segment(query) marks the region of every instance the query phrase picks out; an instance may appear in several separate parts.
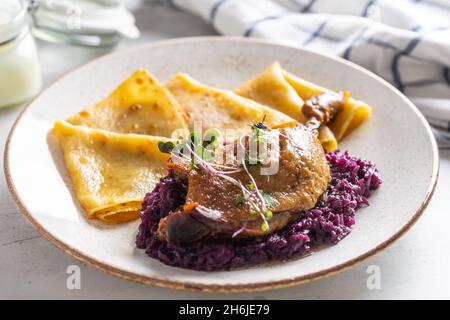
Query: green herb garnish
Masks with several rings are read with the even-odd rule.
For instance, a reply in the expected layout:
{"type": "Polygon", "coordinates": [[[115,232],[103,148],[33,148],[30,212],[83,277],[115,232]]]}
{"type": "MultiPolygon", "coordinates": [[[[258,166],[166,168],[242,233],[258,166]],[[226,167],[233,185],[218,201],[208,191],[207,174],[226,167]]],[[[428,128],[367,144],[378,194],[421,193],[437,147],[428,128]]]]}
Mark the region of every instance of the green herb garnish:
{"type": "Polygon", "coordinates": [[[265,130],[268,128],[264,123],[266,116],[265,114],[261,122],[251,125],[251,128],[253,132],[253,136],[256,142],[261,142],[265,141],[265,130]]]}
{"type": "Polygon", "coordinates": [[[259,156],[253,157],[249,155],[245,159],[246,165],[250,166],[260,164],[262,163],[262,159],[259,156]]]}
{"type": "Polygon", "coordinates": [[[269,225],[267,221],[264,221],[261,225],[261,231],[265,233],[266,232],[269,230],[269,225]]]}
{"type": "Polygon", "coordinates": [[[195,162],[194,163],[194,159],[193,158],[189,164],[189,169],[192,170],[198,169],[198,168],[195,162]]]}
{"type": "Polygon", "coordinates": [[[265,217],[267,221],[272,219],[273,215],[271,210],[267,209],[266,214],[265,212],[265,217]]]}
{"type": "Polygon", "coordinates": [[[220,132],[218,129],[212,128],[213,129],[208,129],[205,134],[205,136],[203,140],[203,147],[209,149],[215,149],[219,147],[219,142],[220,132]]]}
{"type": "Polygon", "coordinates": [[[235,203],[236,205],[240,205],[244,204],[246,200],[244,196],[245,195],[239,194],[238,194],[235,199],[235,203]]]}
{"type": "Polygon", "coordinates": [[[199,134],[197,133],[199,132],[191,131],[189,135],[189,140],[192,146],[197,146],[201,145],[201,139],[199,134]]]}
{"type": "Polygon", "coordinates": [[[169,141],[166,142],[160,141],[158,143],[158,148],[160,152],[165,153],[171,153],[175,146],[175,144],[173,142],[169,141]]]}
{"type": "Polygon", "coordinates": [[[214,151],[204,148],[206,147],[201,146],[197,146],[194,150],[203,160],[209,160],[213,158],[215,154],[214,155],[214,151]]]}
{"type": "Polygon", "coordinates": [[[261,129],[254,127],[253,129],[254,137],[255,141],[260,142],[264,142],[265,140],[265,133],[263,129],[261,129]]]}

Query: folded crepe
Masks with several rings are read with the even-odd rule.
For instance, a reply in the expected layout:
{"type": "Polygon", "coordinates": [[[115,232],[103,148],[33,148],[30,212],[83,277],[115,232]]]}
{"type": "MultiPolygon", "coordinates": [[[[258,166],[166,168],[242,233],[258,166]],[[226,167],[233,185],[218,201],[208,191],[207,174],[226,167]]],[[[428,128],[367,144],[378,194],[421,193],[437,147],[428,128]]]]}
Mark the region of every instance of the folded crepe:
{"type": "Polygon", "coordinates": [[[145,194],[153,189],[161,177],[167,174],[165,169],[169,158],[168,154],[161,153],[158,148],[158,141],[172,141],[168,138],[134,134],[123,134],[73,125],[65,121],[56,121],[53,130],[63,151],[66,166],[72,181],[73,190],[80,204],[86,212],[89,219],[99,219],[109,223],[123,223],[138,218],[142,202],[145,194]]]}
{"type": "MultiPolygon", "coordinates": [[[[236,93],[243,96],[276,109],[304,124],[307,120],[302,112],[303,102],[313,96],[330,90],[305,80],[290,73],[282,69],[279,63],[275,62],[262,72],[246,82],[235,90],[236,93]]],[[[324,147],[330,151],[337,148],[337,142],[356,128],[370,116],[371,108],[364,102],[349,98],[344,105],[343,111],[338,114],[335,119],[326,126],[319,127],[319,139],[324,147]]]]}
{"type": "Polygon", "coordinates": [[[308,121],[302,112],[304,101],[295,90],[287,81],[284,76],[283,71],[278,63],[274,63],[265,70],[240,86],[235,91],[237,94],[273,108],[282,112],[302,123],[308,121]]]}
{"type": "Polygon", "coordinates": [[[215,128],[227,133],[227,138],[232,139],[238,136],[252,124],[262,121],[263,119],[267,125],[273,128],[290,126],[295,125],[296,121],[287,115],[281,112],[240,96],[231,91],[220,89],[205,85],[185,74],[181,73],[176,75],[164,85],[171,93],[182,107],[186,113],[188,118],[188,125],[190,130],[194,129],[195,122],[199,122],[204,130],[211,128],[215,128]]]}
{"type": "Polygon", "coordinates": [[[65,120],[74,125],[78,125],[121,133],[131,133],[171,137],[173,131],[178,129],[187,127],[186,116],[182,109],[167,89],[162,86],[156,79],[149,75],[147,71],[140,69],[135,72],[115,89],[108,97],[65,120]]]}
{"type": "MultiPolygon", "coordinates": [[[[349,97],[344,104],[343,110],[337,115],[335,119],[328,124],[329,127],[334,134],[338,141],[342,139],[358,127],[369,118],[372,112],[372,108],[366,103],[353,97],[349,97]]],[[[295,90],[301,98],[305,100],[315,95],[332,90],[318,85],[301,78],[290,73],[283,69],[283,74],[286,80],[295,90]]]]}

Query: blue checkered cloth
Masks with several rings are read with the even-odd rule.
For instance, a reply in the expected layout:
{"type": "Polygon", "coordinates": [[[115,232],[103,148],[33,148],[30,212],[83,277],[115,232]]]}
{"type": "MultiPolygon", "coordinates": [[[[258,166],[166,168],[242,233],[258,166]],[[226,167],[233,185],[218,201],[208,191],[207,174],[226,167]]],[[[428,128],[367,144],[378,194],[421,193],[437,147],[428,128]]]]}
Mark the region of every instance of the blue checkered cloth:
{"type": "Polygon", "coordinates": [[[324,53],[337,55],[356,63],[376,73],[394,85],[415,103],[433,126],[450,133],[450,0],[348,0],[344,1],[330,0],[165,0],[170,6],[193,13],[208,22],[220,33],[224,35],[265,38],[273,39],[282,43],[324,53]]]}

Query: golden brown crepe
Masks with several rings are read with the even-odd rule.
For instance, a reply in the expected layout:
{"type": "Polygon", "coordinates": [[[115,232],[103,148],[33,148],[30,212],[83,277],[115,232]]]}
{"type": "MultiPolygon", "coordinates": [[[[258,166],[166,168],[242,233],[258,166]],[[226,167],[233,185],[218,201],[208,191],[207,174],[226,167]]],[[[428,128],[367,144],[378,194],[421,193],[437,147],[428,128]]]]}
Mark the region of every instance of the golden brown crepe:
{"type": "Polygon", "coordinates": [[[318,132],[318,138],[323,148],[328,151],[332,151],[336,149],[337,149],[338,145],[337,139],[336,138],[331,130],[328,126],[324,125],[323,125],[319,127],[318,132]]]}
{"type": "MultiPolygon", "coordinates": [[[[284,73],[279,63],[275,62],[260,74],[251,79],[236,89],[235,92],[243,96],[254,100],[258,102],[269,106],[291,116],[293,118],[302,123],[306,123],[307,119],[302,112],[304,101],[297,92],[286,79],[284,73]]],[[[332,131],[326,125],[322,125],[319,130],[319,140],[324,148],[331,151],[337,148],[337,141],[332,131]]]]}
{"type": "Polygon", "coordinates": [[[187,127],[186,117],[183,111],[167,89],[164,88],[156,79],[149,75],[147,71],[139,69],[120,85],[106,98],[92,106],[88,107],[65,121],[75,125],[79,125],[121,133],[132,133],[171,137],[172,132],[177,129],[187,127]]]}
{"type": "MultiPolygon", "coordinates": [[[[317,85],[296,76],[282,69],[279,63],[275,62],[260,74],[251,79],[236,89],[235,92],[243,96],[264,104],[281,111],[289,115],[300,122],[305,123],[306,119],[301,111],[304,101],[317,94],[330,90],[317,85]]],[[[336,118],[326,126],[322,126],[319,131],[319,138],[323,146],[328,150],[334,150],[337,146],[337,140],[341,139],[357,127],[369,117],[372,109],[364,102],[349,98],[344,106],[344,110],[338,114],[336,118]]]]}
{"type": "MultiPolygon", "coordinates": [[[[296,121],[287,115],[246,98],[240,96],[230,91],[219,89],[205,85],[197,81],[185,74],[180,73],[176,75],[165,84],[165,85],[185,111],[189,120],[189,128],[192,130],[196,121],[201,121],[202,129],[216,128],[224,132],[226,130],[234,130],[231,136],[238,135],[240,131],[248,129],[248,126],[264,119],[266,124],[273,128],[290,126],[295,125],[296,121]]],[[[227,138],[232,138],[229,133],[227,138]]]]}
{"type": "Polygon", "coordinates": [[[302,112],[303,100],[294,89],[286,80],[283,74],[283,71],[278,63],[273,63],[268,68],[239,87],[235,91],[237,94],[273,108],[282,112],[302,123],[308,121],[302,112]]]}
{"type": "MultiPolygon", "coordinates": [[[[339,113],[333,121],[328,124],[328,125],[333,132],[338,141],[345,137],[369,118],[372,110],[370,106],[364,102],[350,97],[344,105],[343,111],[339,113]]],[[[295,90],[301,98],[305,100],[313,96],[323,92],[330,91],[330,90],[310,82],[283,70],[283,73],[286,80],[295,90]]]]}
{"type": "Polygon", "coordinates": [[[56,121],[53,130],[62,148],[67,169],[71,178],[74,192],[81,205],[85,210],[89,219],[99,219],[109,223],[122,223],[138,218],[142,201],[146,193],[152,190],[161,177],[166,174],[165,168],[170,155],[159,152],[158,141],[169,141],[169,138],[132,134],[123,134],[73,125],[64,121],[56,121]]]}

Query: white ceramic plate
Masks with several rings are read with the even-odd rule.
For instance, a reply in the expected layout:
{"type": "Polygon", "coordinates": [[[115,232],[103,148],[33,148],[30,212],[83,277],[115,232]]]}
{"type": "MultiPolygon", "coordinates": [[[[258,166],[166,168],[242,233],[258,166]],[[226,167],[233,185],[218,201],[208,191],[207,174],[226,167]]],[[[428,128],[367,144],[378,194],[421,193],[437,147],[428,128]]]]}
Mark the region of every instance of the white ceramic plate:
{"type": "Polygon", "coordinates": [[[436,183],[438,168],[438,156],[436,144],[429,127],[414,105],[394,88],[373,74],[346,61],[267,42],[232,38],[207,37],[158,42],[102,57],[70,73],[55,83],[29,104],[12,129],[5,152],[5,171],[10,189],[21,210],[31,222],[48,240],[75,257],[108,272],[127,279],[154,285],[195,290],[238,291],[261,290],[292,285],[326,276],[345,269],[383,249],[404,233],[416,221],[429,201],[436,183]],[[88,222],[71,194],[69,181],[61,159],[52,155],[47,139],[53,120],[63,119],[102,98],[138,67],[146,68],[162,82],[175,73],[185,72],[206,83],[219,87],[232,88],[260,71],[276,59],[291,72],[330,88],[349,90],[353,96],[368,102],[374,109],[373,118],[344,140],[340,148],[349,150],[351,154],[374,160],[385,182],[370,200],[371,205],[357,212],[357,222],[352,233],[337,245],[320,251],[306,258],[279,264],[229,272],[200,272],[171,267],[149,258],[140,250],[135,250],[134,241],[139,221],[115,227],[104,227],[88,222]]]}

